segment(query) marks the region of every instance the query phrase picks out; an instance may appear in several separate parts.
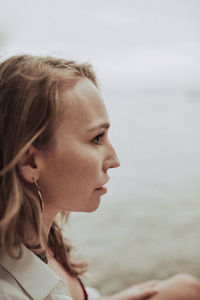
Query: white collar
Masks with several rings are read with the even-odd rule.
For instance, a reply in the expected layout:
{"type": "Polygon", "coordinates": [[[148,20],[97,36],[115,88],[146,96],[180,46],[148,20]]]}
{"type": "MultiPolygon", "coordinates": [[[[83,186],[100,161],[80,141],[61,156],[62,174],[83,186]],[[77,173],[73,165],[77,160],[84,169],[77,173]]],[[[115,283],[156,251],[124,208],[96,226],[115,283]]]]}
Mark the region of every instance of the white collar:
{"type": "MultiPolygon", "coordinates": [[[[61,279],[44,263],[34,254],[22,244],[23,256],[19,259],[14,259],[10,257],[6,252],[1,251],[0,256],[0,263],[17,281],[23,288],[33,299],[40,300],[44,299],[55,287],[61,279]]],[[[15,254],[19,254],[19,250],[17,248],[13,250],[15,254]]]]}

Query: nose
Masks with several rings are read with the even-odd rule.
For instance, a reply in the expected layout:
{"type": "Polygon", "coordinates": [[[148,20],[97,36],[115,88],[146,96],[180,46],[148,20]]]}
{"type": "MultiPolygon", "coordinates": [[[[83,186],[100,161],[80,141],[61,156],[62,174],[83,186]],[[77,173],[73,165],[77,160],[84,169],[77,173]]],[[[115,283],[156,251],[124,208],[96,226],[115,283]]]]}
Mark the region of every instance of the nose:
{"type": "Polygon", "coordinates": [[[105,160],[104,165],[104,171],[106,171],[111,168],[116,168],[120,166],[120,162],[114,148],[111,143],[109,143],[108,154],[105,160]]]}

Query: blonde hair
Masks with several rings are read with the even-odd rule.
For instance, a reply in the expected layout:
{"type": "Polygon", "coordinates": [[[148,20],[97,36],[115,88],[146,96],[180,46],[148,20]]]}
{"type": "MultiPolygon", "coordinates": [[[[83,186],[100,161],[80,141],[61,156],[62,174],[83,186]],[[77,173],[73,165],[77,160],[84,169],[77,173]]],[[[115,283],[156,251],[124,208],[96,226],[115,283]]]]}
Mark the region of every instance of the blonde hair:
{"type": "MultiPolygon", "coordinates": [[[[59,100],[59,91],[61,87],[70,88],[81,78],[88,78],[97,86],[97,81],[91,66],[87,63],[81,64],[71,61],[50,57],[41,57],[26,55],[21,55],[12,57],[0,63],[0,247],[6,251],[11,257],[16,258],[13,253],[13,248],[24,244],[31,249],[35,251],[41,251],[44,247],[47,238],[43,230],[41,210],[37,194],[30,189],[30,184],[27,184],[20,176],[18,169],[18,163],[32,143],[37,148],[42,150],[47,149],[52,146],[54,142],[53,138],[55,128],[60,119],[61,110],[59,100]]],[[[48,239],[49,246],[53,252],[56,258],[66,269],[70,273],[75,276],[84,272],[85,268],[85,264],[73,263],[70,258],[71,245],[63,237],[61,230],[55,220],[51,228],[48,239]]]]}

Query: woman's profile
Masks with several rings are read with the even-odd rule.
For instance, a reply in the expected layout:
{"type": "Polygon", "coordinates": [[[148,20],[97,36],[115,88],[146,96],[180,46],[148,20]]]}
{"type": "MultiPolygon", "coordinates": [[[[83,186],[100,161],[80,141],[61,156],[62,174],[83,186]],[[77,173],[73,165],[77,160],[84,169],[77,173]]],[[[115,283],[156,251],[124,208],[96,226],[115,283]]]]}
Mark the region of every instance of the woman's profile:
{"type": "Polygon", "coordinates": [[[87,63],[81,64],[63,59],[48,57],[40,57],[28,55],[20,55],[11,57],[0,63],[0,239],[0,299],[75,300],[91,300],[100,299],[104,300],[169,299],[181,300],[188,299],[200,299],[200,285],[196,279],[188,275],[179,275],[165,281],[151,281],[133,286],[119,293],[109,296],[100,296],[96,290],[84,286],[80,277],[86,272],[86,263],[74,261],[71,256],[72,247],[63,234],[57,218],[67,219],[69,212],[91,212],[96,210],[100,204],[101,198],[106,192],[105,185],[109,179],[107,171],[111,168],[119,167],[119,161],[116,153],[108,137],[109,124],[109,117],[98,87],[97,79],[91,66],[87,63]]]}

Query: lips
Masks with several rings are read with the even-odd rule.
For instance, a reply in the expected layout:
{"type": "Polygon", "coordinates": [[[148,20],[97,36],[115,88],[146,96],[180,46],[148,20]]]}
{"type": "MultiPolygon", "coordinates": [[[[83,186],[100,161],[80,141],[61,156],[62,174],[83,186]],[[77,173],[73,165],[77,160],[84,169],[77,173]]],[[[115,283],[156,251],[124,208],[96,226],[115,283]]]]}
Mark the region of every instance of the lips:
{"type": "Polygon", "coordinates": [[[107,188],[105,187],[101,187],[94,190],[100,193],[100,194],[104,194],[107,193],[107,188]]]}
{"type": "Polygon", "coordinates": [[[110,178],[108,178],[102,185],[95,189],[98,190],[100,190],[105,187],[103,186],[108,182],[110,178]]]}
{"type": "Polygon", "coordinates": [[[107,188],[103,186],[109,181],[109,178],[102,184],[103,185],[95,189],[96,191],[102,193],[100,194],[105,194],[107,192],[107,188]]]}

